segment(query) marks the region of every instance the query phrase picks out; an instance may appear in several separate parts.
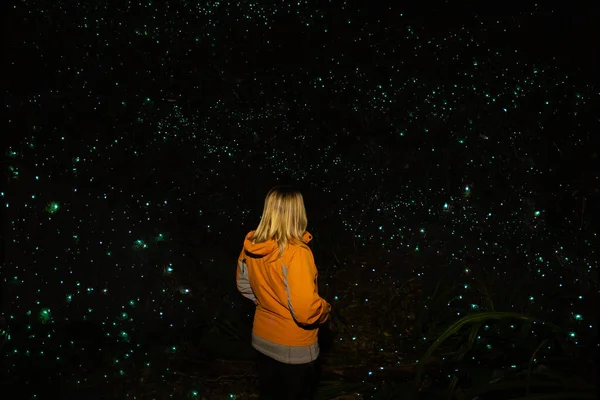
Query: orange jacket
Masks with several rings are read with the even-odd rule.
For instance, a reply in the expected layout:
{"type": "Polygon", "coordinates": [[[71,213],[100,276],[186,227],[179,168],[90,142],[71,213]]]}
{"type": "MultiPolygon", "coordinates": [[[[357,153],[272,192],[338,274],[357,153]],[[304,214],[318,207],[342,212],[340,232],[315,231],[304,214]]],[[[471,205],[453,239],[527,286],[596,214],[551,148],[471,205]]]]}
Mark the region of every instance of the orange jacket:
{"type": "Polygon", "coordinates": [[[278,246],[274,240],[253,244],[249,238],[255,233],[251,231],[246,236],[243,248],[238,259],[238,267],[236,277],[238,290],[246,297],[254,301],[256,306],[253,328],[253,334],[273,343],[288,346],[308,346],[317,342],[318,324],[325,322],[328,318],[331,306],[318,294],[317,278],[318,274],[312,252],[306,244],[313,238],[307,231],[303,236],[304,243],[293,243],[288,245],[282,256],[278,257],[278,246]]]}

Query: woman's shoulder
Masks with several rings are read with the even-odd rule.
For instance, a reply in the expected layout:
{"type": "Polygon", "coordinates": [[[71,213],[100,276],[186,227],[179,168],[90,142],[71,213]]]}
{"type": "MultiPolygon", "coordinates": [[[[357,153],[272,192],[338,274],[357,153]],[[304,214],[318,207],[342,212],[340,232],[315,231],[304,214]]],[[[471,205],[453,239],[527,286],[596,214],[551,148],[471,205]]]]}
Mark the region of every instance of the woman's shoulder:
{"type": "Polygon", "coordinates": [[[299,238],[291,237],[288,242],[289,246],[299,248],[305,248],[310,250],[309,245],[308,247],[308,242],[304,237],[301,239],[297,239],[299,238]]]}
{"type": "Polygon", "coordinates": [[[297,240],[293,240],[288,243],[287,251],[286,252],[289,256],[294,257],[292,256],[300,254],[304,254],[308,253],[312,258],[312,252],[310,248],[305,242],[297,240]]]}

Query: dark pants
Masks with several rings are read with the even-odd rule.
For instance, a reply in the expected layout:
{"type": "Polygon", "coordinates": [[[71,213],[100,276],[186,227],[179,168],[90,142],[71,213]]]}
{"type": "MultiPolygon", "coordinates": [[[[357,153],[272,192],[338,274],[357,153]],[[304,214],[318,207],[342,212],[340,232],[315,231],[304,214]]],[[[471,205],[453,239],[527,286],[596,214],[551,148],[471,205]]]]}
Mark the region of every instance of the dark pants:
{"type": "Polygon", "coordinates": [[[259,379],[260,395],[260,400],[294,400],[311,399],[314,395],[314,390],[316,387],[316,373],[315,362],[303,364],[286,364],[275,360],[257,351],[258,355],[257,363],[259,379]]]}

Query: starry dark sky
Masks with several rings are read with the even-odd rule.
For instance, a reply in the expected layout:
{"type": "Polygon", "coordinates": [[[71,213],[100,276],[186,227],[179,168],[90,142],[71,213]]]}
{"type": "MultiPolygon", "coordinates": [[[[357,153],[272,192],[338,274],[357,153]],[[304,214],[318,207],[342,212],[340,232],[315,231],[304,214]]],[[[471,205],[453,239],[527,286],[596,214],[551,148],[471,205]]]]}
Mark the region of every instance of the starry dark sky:
{"type": "Polygon", "coordinates": [[[303,190],[324,292],[339,308],[364,305],[376,282],[392,286],[415,277],[433,285],[445,276],[463,287],[460,298],[437,311],[440,325],[471,312],[490,311],[473,286],[475,277],[493,287],[503,311],[523,312],[561,325],[572,343],[584,345],[596,334],[594,307],[598,260],[598,56],[595,14],[583,5],[542,6],[523,2],[518,10],[504,5],[448,2],[425,6],[360,5],[348,2],[222,2],[185,0],[165,3],[153,2],[21,1],[10,7],[4,19],[5,113],[1,220],[3,248],[1,271],[2,350],[6,368],[17,376],[34,361],[56,369],[67,382],[80,379],[70,367],[82,364],[90,347],[107,355],[113,348],[137,361],[105,367],[119,379],[147,362],[140,343],[150,343],[145,331],[165,332],[164,346],[173,346],[184,332],[219,314],[249,329],[250,316],[231,279],[244,234],[257,226],[265,191],[278,183],[291,183],[303,190]],[[95,335],[75,334],[73,326],[84,322],[95,335]]]}

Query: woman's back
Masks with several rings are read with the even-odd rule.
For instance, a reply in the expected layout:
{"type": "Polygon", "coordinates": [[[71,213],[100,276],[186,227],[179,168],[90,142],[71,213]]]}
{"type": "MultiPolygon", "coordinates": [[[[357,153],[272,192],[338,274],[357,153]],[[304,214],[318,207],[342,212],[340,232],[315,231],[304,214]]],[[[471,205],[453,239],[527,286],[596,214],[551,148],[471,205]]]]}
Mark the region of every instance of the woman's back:
{"type": "Polygon", "coordinates": [[[275,188],[267,196],[262,219],[258,229],[247,234],[238,261],[237,283],[239,291],[248,298],[254,301],[257,306],[253,326],[253,346],[259,351],[283,363],[298,364],[313,361],[318,357],[318,325],[327,319],[330,308],[329,304],[319,296],[317,280],[318,276],[312,253],[308,245],[312,237],[306,230],[306,218],[301,195],[297,192],[275,188]]]}

